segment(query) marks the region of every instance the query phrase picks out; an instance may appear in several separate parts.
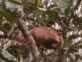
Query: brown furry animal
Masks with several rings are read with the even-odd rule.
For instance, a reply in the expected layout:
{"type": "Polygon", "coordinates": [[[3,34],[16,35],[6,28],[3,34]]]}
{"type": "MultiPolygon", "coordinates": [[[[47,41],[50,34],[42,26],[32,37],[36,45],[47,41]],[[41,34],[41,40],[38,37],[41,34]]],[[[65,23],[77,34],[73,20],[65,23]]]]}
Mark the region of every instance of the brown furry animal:
{"type": "MultiPolygon", "coordinates": [[[[63,38],[59,33],[48,27],[36,27],[32,29],[31,32],[31,33],[35,40],[38,47],[43,46],[46,48],[50,49],[54,49],[60,46],[63,42],[63,38]]],[[[21,35],[22,36],[19,35],[12,38],[19,42],[23,43],[25,40],[25,38],[21,35]]]]}

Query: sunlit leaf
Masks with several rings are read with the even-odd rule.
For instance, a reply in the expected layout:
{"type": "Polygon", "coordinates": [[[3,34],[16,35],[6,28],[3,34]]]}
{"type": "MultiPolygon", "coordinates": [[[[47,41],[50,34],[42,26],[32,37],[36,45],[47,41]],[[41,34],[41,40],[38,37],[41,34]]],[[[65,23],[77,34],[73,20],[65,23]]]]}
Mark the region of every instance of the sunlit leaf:
{"type": "Polygon", "coordinates": [[[70,0],[59,0],[59,4],[61,5],[58,6],[65,8],[67,8],[72,5],[72,1],[70,0]]]}
{"type": "Polygon", "coordinates": [[[3,55],[0,51],[0,59],[1,59],[7,62],[15,62],[12,60],[10,60],[3,56],[3,55]]]}

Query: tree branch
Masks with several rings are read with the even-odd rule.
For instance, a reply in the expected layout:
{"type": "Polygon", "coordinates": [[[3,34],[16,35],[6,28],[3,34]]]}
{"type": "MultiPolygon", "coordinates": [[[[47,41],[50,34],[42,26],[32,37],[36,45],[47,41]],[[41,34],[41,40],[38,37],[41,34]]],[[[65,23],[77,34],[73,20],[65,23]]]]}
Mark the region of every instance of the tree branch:
{"type": "Polygon", "coordinates": [[[39,57],[40,55],[39,51],[36,45],[35,41],[33,37],[28,30],[27,26],[25,25],[25,21],[24,23],[22,16],[21,18],[18,18],[16,22],[16,23],[18,27],[22,33],[24,37],[26,40],[25,45],[28,45],[33,55],[35,62],[39,62],[39,60],[37,60],[41,57],[39,57]]]}

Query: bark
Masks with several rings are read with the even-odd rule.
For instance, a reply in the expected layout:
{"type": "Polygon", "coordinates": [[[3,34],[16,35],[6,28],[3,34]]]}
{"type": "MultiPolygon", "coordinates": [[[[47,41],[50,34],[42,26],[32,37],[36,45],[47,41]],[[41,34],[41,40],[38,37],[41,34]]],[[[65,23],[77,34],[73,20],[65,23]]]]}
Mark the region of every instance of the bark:
{"type": "MultiPolygon", "coordinates": [[[[28,47],[29,47],[30,51],[31,50],[34,60],[34,62],[40,62],[40,53],[36,45],[36,43],[33,37],[30,33],[28,27],[26,25],[24,20],[23,20],[26,16],[27,14],[28,16],[28,10],[27,12],[24,8],[23,10],[25,10],[21,12],[20,10],[21,13],[17,12],[22,16],[18,18],[17,17],[16,23],[18,27],[22,33],[24,37],[26,40],[25,45],[28,47]],[[24,14],[25,15],[22,14],[23,12],[24,14]],[[28,46],[27,46],[27,45],[28,45],[28,46]]],[[[31,0],[22,0],[21,0],[23,4],[27,4],[28,2],[29,1],[31,0]]]]}
{"type": "Polygon", "coordinates": [[[57,48],[59,49],[55,50],[55,61],[53,62],[62,62],[63,53],[64,53],[63,49],[61,48],[57,48]]]}
{"type": "Polygon", "coordinates": [[[34,58],[35,62],[39,62],[40,60],[39,61],[40,56],[39,58],[40,54],[40,53],[36,45],[35,41],[33,37],[28,30],[27,25],[26,27],[25,23],[22,18],[18,18],[16,22],[16,23],[18,27],[22,33],[24,37],[26,40],[26,42],[24,42],[26,46],[28,45],[31,51],[34,58]]]}

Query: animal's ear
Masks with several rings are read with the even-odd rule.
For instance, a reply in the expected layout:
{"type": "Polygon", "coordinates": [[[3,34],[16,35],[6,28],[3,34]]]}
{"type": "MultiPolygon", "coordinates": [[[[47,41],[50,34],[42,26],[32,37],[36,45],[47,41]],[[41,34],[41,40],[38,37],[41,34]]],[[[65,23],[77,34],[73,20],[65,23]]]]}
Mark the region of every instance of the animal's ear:
{"type": "Polygon", "coordinates": [[[58,32],[57,34],[59,37],[60,42],[63,46],[64,41],[64,37],[62,36],[64,36],[62,32],[58,32]]]}

